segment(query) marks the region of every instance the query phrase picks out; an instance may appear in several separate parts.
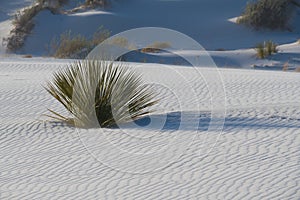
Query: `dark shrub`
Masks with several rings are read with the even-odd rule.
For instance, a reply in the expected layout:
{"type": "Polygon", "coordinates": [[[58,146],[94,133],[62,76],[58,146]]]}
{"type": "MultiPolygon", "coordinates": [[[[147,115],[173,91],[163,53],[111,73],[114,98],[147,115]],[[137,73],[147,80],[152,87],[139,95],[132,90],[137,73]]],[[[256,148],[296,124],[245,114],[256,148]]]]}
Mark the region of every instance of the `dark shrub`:
{"type": "Polygon", "coordinates": [[[19,11],[15,14],[13,22],[12,22],[15,27],[14,28],[10,33],[9,37],[3,39],[4,44],[5,44],[8,51],[10,52],[14,52],[21,48],[24,44],[27,35],[31,32],[34,27],[33,17],[34,18],[42,9],[42,5],[38,4],[31,7],[24,9],[23,11],[19,11]]]}
{"type": "Polygon", "coordinates": [[[262,28],[275,29],[288,29],[289,22],[292,16],[294,5],[294,1],[290,0],[259,0],[256,2],[249,2],[246,7],[242,15],[237,22],[253,27],[256,29],[262,28]]]}

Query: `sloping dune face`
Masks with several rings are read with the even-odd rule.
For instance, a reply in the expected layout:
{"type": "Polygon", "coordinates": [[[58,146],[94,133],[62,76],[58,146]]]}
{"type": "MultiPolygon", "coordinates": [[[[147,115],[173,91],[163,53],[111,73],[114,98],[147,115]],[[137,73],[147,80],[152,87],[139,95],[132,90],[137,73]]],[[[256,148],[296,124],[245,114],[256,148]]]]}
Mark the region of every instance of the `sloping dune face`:
{"type": "MultiPolygon", "coordinates": [[[[118,168],[110,166],[106,161],[113,161],[119,157],[116,149],[106,149],[101,145],[94,145],[92,150],[81,141],[97,141],[97,130],[79,130],[41,116],[49,108],[63,112],[63,108],[54,101],[41,86],[51,77],[52,72],[67,65],[68,61],[22,60],[12,60],[6,59],[0,61],[0,120],[0,167],[0,199],[175,199],[297,199],[299,195],[299,155],[300,137],[299,133],[300,119],[299,101],[300,97],[300,76],[296,73],[285,73],[266,71],[222,69],[219,71],[223,78],[226,95],[226,118],[222,134],[213,131],[207,132],[204,127],[209,123],[210,93],[206,89],[206,82],[197,79],[189,67],[173,67],[177,73],[190,76],[190,84],[194,86],[197,96],[201,101],[199,110],[192,109],[175,112],[176,98],[167,90],[159,90],[161,96],[166,97],[159,106],[171,115],[170,126],[165,130],[140,128],[136,129],[126,128],[135,134],[135,137],[125,134],[123,129],[104,129],[110,143],[126,152],[144,154],[143,159],[133,162],[125,158],[116,160],[118,168]],[[177,130],[176,124],[180,124],[179,112],[192,114],[200,111],[198,133],[184,153],[177,157],[176,152],[172,152],[177,159],[160,169],[142,173],[144,168],[149,169],[147,165],[141,165],[148,157],[148,153],[159,155],[169,144],[168,136],[175,134],[191,135],[194,130],[177,130]],[[125,171],[128,163],[139,169],[139,173],[125,171]],[[93,152],[101,153],[107,157],[97,157],[93,152]],[[149,135],[153,137],[144,138],[149,135]]],[[[156,78],[169,80],[175,90],[179,90],[187,99],[186,103],[188,107],[193,101],[191,93],[181,88],[182,84],[160,65],[142,65],[141,74],[156,75],[156,78]],[[156,73],[157,67],[161,68],[160,74],[156,73]]],[[[214,82],[213,73],[211,77],[207,77],[207,82],[214,82]]],[[[206,68],[200,68],[201,72],[210,71],[206,68]]],[[[156,113],[156,118],[160,118],[162,113],[156,113]]],[[[211,89],[219,89],[218,85],[211,89]]],[[[178,145],[185,141],[177,141],[178,145]]]]}
{"type": "Polygon", "coordinates": [[[2,44],[2,39],[8,36],[10,31],[13,27],[11,23],[11,19],[13,16],[17,11],[18,10],[30,5],[33,3],[33,0],[23,0],[25,1],[17,0],[12,0],[10,1],[1,1],[0,4],[0,54],[4,54],[5,52],[5,48],[2,44]]]}
{"type": "Polygon", "coordinates": [[[283,31],[277,31],[273,32],[267,31],[254,31],[242,25],[238,25],[228,20],[235,17],[240,16],[247,3],[247,0],[228,0],[224,1],[214,0],[147,0],[131,0],[129,1],[116,1],[108,8],[103,12],[90,11],[69,15],[54,15],[47,11],[40,13],[36,18],[36,26],[32,35],[28,39],[24,51],[33,54],[40,54],[45,51],[45,47],[51,40],[54,36],[58,36],[65,31],[71,30],[75,33],[79,33],[90,37],[101,26],[111,30],[113,35],[114,34],[134,28],[147,27],[162,27],[177,30],[191,37],[197,41],[208,50],[252,48],[256,44],[265,40],[273,40],[280,44],[294,42],[299,38],[299,29],[293,32],[283,31]]]}

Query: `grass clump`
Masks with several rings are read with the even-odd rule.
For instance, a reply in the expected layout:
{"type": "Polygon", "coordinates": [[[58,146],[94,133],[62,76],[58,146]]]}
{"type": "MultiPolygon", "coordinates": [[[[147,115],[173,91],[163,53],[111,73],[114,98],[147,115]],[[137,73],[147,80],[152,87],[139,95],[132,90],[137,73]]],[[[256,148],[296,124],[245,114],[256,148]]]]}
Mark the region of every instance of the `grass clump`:
{"type": "Polygon", "coordinates": [[[289,63],[287,62],[285,63],[284,64],[282,70],[282,71],[286,71],[285,72],[289,70],[289,63]]]}
{"type": "Polygon", "coordinates": [[[300,67],[298,67],[295,69],[295,73],[296,72],[300,73],[300,67]]]}
{"type": "Polygon", "coordinates": [[[160,51],[171,47],[170,43],[166,42],[154,42],[153,44],[149,45],[146,47],[142,49],[141,48],[141,52],[146,53],[156,53],[160,52],[160,51]]]}
{"type": "Polygon", "coordinates": [[[271,41],[265,41],[267,42],[260,43],[256,46],[255,51],[256,49],[256,54],[257,58],[263,59],[273,54],[278,52],[277,46],[278,45],[271,41]]]}
{"type": "Polygon", "coordinates": [[[43,7],[48,9],[49,10],[54,14],[59,13],[62,6],[68,2],[68,0],[37,0],[37,2],[43,6],[43,7]]]}
{"type": "Polygon", "coordinates": [[[99,28],[94,34],[92,38],[90,39],[80,34],[74,34],[70,31],[67,31],[61,34],[59,38],[55,38],[51,40],[49,52],[51,56],[53,56],[57,58],[85,58],[92,49],[110,36],[110,32],[108,30],[101,28],[99,28]]]}
{"type": "Polygon", "coordinates": [[[249,2],[246,7],[241,17],[238,18],[238,23],[245,24],[256,29],[265,28],[272,29],[288,29],[288,25],[292,15],[295,4],[293,0],[259,0],[255,2],[249,2]]]}
{"type": "Polygon", "coordinates": [[[110,31],[104,28],[103,27],[103,26],[99,27],[98,29],[93,35],[91,43],[92,48],[93,48],[104,41],[106,39],[110,37],[111,33],[110,31]]]}
{"type": "Polygon", "coordinates": [[[120,37],[116,37],[114,38],[109,42],[113,45],[115,45],[123,48],[127,48],[129,47],[129,43],[127,39],[128,38],[120,37]]]}
{"type": "Polygon", "coordinates": [[[85,5],[93,8],[96,7],[105,7],[109,5],[109,4],[108,0],[85,0],[85,5]]]}
{"type": "Polygon", "coordinates": [[[267,56],[274,54],[272,53],[277,53],[278,51],[277,46],[278,45],[271,41],[266,41],[265,43],[265,47],[267,56]]]}
{"type": "Polygon", "coordinates": [[[151,112],[150,107],[158,102],[154,98],[154,94],[149,86],[143,84],[142,77],[121,65],[116,66],[113,62],[107,61],[85,60],[74,63],[67,69],[61,70],[54,74],[54,79],[47,83],[46,90],[67,109],[72,116],[71,118],[65,117],[51,110],[50,110],[55,116],[53,118],[59,119],[76,126],[85,127],[96,127],[100,125],[102,127],[113,127],[120,123],[124,123],[130,121],[140,118],[151,112]]]}
{"type": "Polygon", "coordinates": [[[84,53],[82,52],[87,51],[90,47],[89,41],[83,36],[79,34],[74,34],[73,35],[71,31],[66,31],[60,35],[59,39],[55,38],[52,40],[51,45],[51,53],[54,57],[59,58],[75,58],[77,54],[84,53]]]}

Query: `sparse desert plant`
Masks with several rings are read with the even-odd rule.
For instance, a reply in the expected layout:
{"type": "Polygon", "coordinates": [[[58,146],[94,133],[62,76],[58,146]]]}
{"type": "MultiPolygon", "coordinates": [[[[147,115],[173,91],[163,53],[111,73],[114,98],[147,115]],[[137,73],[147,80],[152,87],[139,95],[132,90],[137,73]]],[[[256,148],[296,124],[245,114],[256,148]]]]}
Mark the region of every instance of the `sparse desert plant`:
{"type": "Polygon", "coordinates": [[[96,6],[104,7],[108,6],[109,2],[108,4],[108,0],[85,0],[85,4],[88,6],[93,7],[98,7],[96,6]]]}
{"type": "Polygon", "coordinates": [[[296,72],[300,73],[300,67],[298,67],[295,69],[295,73],[296,72]]]}
{"type": "Polygon", "coordinates": [[[277,45],[273,42],[270,40],[268,41],[266,41],[265,44],[266,53],[268,56],[274,53],[277,53],[278,52],[277,45]]]}
{"type": "Polygon", "coordinates": [[[24,58],[32,58],[32,55],[28,54],[21,56],[24,58]]]}
{"type": "Polygon", "coordinates": [[[271,53],[278,53],[278,51],[277,44],[273,42],[271,42],[271,53]]]}
{"type": "Polygon", "coordinates": [[[12,23],[12,24],[19,27],[23,27],[30,22],[31,22],[31,20],[37,13],[40,10],[41,6],[36,5],[38,6],[33,6],[25,9],[21,11],[16,11],[18,12],[14,15],[14,19],[12,23]]]}
{"type": "Polygon", "coordinates": [[[284,72],[288,71],[289,67],[289,63],[287,62],[285,63],[284,63],[282,71],[286,71],[284,72]]]}
{"type": "Polygon", "coordinates": [[[26,37],[30,34],[35,25],[33,20],[36,15],[41,11],[44,9],[47,9],[54,13],[58,10],[60,6],[68,1],[69,0],[36,0],[34,4],[33,5],[22,10],[17,11],[17,12],[14,16],[12,23],[15,27],[11,30],[10,34],[7,38],[3,38],[3,42],[9,52],[14,52],[18,50],[24,45],[26,37]]]}
{"type": "Polygon", "coordinates": [[[125,48],[129,47],[129,43],[127,39],[123,37],[117,37],[113,38],[110,42],[113,46],[114,45],[125,48]]]}
{"type": "Polygon", "coordinates": [[[150,107],[158,102],[154,98],[154,93],[149,85],[144,85],[141,77],[131,70],[125,67],[121,64],[117,65],[110,61],[88,60],[74,62],[68,69],[61,70],[54,74],[54,80],[47,83],[46,90],[68,110],[71,114],[72,118],[62,116],[55,111],[49,110],[56,116],[49,116],[80,127],[96,127],[100,125],[102,127],[110,127],[115,126],[120,123],[125,123],[143,117],[151,112],[150,107]],[[95,120],[95,113],[97,119],[95,120]]]}
{"type": "Polygon", "coordinates": [[[278,52],[277,45],[273,42],[271,40],[261,43],[258,44],[255,49],[256,50],[256,54],[257,58],[263,59],[273,54],[278,52]]]}
{"type": "Polygon", "coordinates": [[[21,48],[24,44],[25,40],[27,36],[32,30],[34,26],[33,18],[43,9],[41,5],[39,4],[33,6],[23,9],[25,10],[18,11],[14,16],[12,23],[14,27],[11,31],[9,36],[7,38],[3,38],[3,42],[9,52],[14,52],[21,48]]]}
{"type": "Polygon", "coordinates": [[[248,2],[246,7],[241,17],[238,18],[237,23],[245,24],[252,27],[256,29],[264,28],[273,29],[287,29],[290,20],[294,9],[295,5],[293,0],[259,0],[255,2],[248,2]]]}
{"type": "Polygon", "coordinates": [[[75,58],[77,54],[80,54],[83,50],[87,50],[86,56],[88,53],[88,49],[90,48],[90,44],[88,40],[83,36],[79,34],[74,34],[70,31],[66,31],[60,35],[59,39],[55,38],[51,41],[50,48],[51,46],[50,55],[51,53],[54,57],[61,58],[75,58]]]}
{"type": "Polygon", "coordinates": [[[106,39],[110,37],[111,33],[110,31],[104,28],[103,27],[102,25],[101,27],[99,27],[97,31],[93,34],[93,39],[92,37],[91,45],[94,47],[101,43],[102,42],[106,39]]]}
{"type": "Polygon", "coordinates": [[[58,13],[60,8],[61,8],[62,5],[67,3],[69,1],[67,0],[37,0],[37,2],[43,6],[43,7],[48,9],[53,13],[58,13]]]}
{"type": "Polygon", "coordinates": [[[261,59],[264,59],[266,57],[263,43],[259,43],[256,47],[255,49],[256,51],[256,56],[261,59]]]}
{"type": "Polygon", "coordinates": [[[160,51],[171,47],[170,43],[166,42],[153,42],[155,43],[151,44],[146,47],[142,49],[141,48],[141,52],[146,53],[155,53],[160,52],[160,51]]]}
{"type": "Polygon", "coordinates": [[[113,37],[115,38],[111,38],[108,43],[109,44],[123,48],[130,50],[136,50],[137,48],[135,44],[131,43],[129,43],[128,39],[124,37],[113,37]]]}
{"type": "Polygon", "coordinates": [[[85,58],[92,49],[110,36],[110,31],[106,30],[108,29],[99,28],[93,35],[92,39],[88,39],[88,38],[80,34],[75,34],[70,31],[66,31],[61,34],[59,38],[55,37],[54,37],[50,43],[50,47],[48,47],[48,50],[50,55],[58,58],[85,58]]]}

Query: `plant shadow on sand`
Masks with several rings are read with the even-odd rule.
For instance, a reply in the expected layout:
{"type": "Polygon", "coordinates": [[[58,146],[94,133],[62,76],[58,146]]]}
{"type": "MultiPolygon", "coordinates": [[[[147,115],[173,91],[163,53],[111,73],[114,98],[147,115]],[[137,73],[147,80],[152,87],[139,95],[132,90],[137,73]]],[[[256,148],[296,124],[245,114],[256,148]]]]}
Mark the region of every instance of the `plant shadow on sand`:
{"type": "Polygon", "coordinates": [[[157,129],[153,126],[148,127],[151,122],[151,118],[160,122],[164,122],[161,130],[164,131],[190,130],[207,131],[210,125],[217,125],[218,127],[223,126],[223,130],[229,130],[233,128],[269,129],[276,128],[300,128],[300,119],[295,119],[289,118],[282,116],[266,116],[265,118],[251,117],[234,117],[228,116],[225,118],[224,127],[222,123],[224,121],[221,119],[211,119],[211,114],[207,112],[207,113],[185,112],[172,112],[165,115],[151,115],[151,117],[145,117],[135,121],[135,124],[141,128],[157,129]],[[184,126],[181,126],[183,115],[185,119],[184,126]],[[198,126],[195,127],[195,121],[188,121],[191,120],[198,120],[198,126]],[[221,123],[221,124],[210,124],[211,122],[214,123],[213,121],[221,123]]]}
{"type": "Polygon", "coordinates": [[[145,127],[145,128],[154,129],[156,128],[155,125],[150,127],[150,128],[147,126],[151,124],[151,119],[152,119],[160,124],[164,124],[160,128],[167,131],[170,130],[199,130],[204,131],[208,130],[208,127],[211,120],[210,115],[210,113],[205,113],[201,114],[194,112],[172,112],[162,115],[153,115],[144,117],[140,119],[134,121],[136,125],[142,128],[145,127]],[[195,120],[199,120],[198,126],[195,122],[195,120]],[[184,120],[185,122],[182,121],[184,120]]]}
{"type": "MultiPolygon", "coordinates": [[[[176,112],[172,112],[164,114],[160,114],[147,116],[134,121],[135,128],[140,129],[158,130],[165,131],[176,131],[180,130],[187,131],[191,130],[200,131],[208,131],[211,122],[216,121],[221,123],[216,125],[223,126],[223,131],[224,130],[239,129],[243,128],[252,129],[293,128],[300,128],[300,118],[290,118],[282,116],[277,116],[273,115],[262,118],[254,117],[236,117],[226,116],[224,123],[224,127],[222,123],[223,120],[217,118],[212,121],[211,117],[211,113],[207,112],[203,113],[195,112],[176,112]],[[183,117],[185,121],[182,126],[183,121],[183,117]],[[198,120],[198,126],[196,121],[194,120],[198,120]],[[159,124],[157,127],[155,123],[159,124]]],[[[64,122],[51,121],[52,127],[59,126],[73,126],[63,123],[64,122]]],[[[122,124],[122,128],[129,129],[133,126],[129,124],[122,124]]],[[[119,129],[119,127],[115,126],[114,127],[110,127],[110,129],[119,129]]]]}

